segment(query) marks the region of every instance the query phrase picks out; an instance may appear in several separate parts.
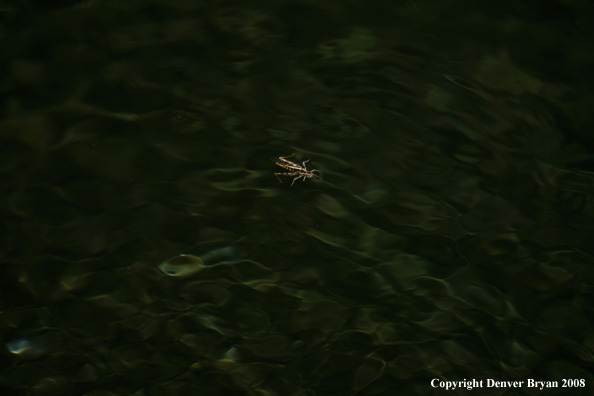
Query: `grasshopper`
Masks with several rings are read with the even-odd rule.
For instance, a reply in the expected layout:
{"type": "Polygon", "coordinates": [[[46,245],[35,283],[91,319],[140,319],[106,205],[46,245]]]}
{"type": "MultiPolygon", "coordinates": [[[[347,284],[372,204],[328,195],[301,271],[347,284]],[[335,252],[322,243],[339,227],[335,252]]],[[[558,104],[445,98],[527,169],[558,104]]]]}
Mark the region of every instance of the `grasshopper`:
{"type": "Polygon", "coordinates": [[[273,173],[282,184],[282,181],[279,176],[295,176],[292,182],[291,187],[298,179],[302,178],[305,183],[305,179],[319,179],[320,175],[313,172],[320,172],[319,170],[315,169],[308,170],[306,167],[306,163],[310,161],[309,159],[305,161],[300,165],[287,159],[295,156],[292,154],[288,156],[279,156],[275,163],[276,165],[288,170],[290,172],[279,172],[273,173]]]}

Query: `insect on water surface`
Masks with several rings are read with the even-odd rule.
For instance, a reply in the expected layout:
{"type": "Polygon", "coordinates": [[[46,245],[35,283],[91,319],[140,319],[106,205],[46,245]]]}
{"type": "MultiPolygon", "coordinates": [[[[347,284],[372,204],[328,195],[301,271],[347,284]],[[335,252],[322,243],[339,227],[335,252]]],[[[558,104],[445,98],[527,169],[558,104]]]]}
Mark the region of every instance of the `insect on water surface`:
{"type": "Polygon", "coordinates": [[[321,177],[313,172],[320,172],[319,170],[315,169],[308,170],[306,167],[306,163],[309,162],[309,159],[305,161],[300,165],[287,159],[292,157],[295,155],[293,154],[287,156],[279,156],[275,163],[276,165],[288,170],[290,172],[279,172],[273,173],[282,184],[282,181],[279,176],[295,176],[291,184],[291,188],[298,179],[302,178],[305,183],[305,179],[317,179],[321,177]]]}

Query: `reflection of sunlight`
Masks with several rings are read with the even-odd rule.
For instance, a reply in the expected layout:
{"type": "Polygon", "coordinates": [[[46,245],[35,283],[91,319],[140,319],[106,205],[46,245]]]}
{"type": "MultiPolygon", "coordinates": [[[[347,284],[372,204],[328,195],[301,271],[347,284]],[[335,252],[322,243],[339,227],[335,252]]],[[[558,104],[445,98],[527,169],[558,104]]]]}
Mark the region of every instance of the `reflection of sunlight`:
{"type": "Polygon", "coordinates": [[[18,355],[23,358],[28,359],[34,359],[39,357],[45,353],[45,348],[41,347],[39,340],[31,339],[18,339],[11,341],[9,341],[6,345],[7,350],[13,354],[18,355]]]}
{"type": "Polygon", "coordinates": [[[236,260],[238,259],[237,250],[233,245],[214,249],[206,253],[199,257],[194,255],[184,254],[172,257],[159,264],[158,267],[163,273],[170,276],[185,277],[194,275],[207,265],[223,262],[236,260]]]}
{"type": "Polygon", "coordinates": [[[29,350],[33,347],[32,346],[29,340],[23,339],[19,339],[17,340],[11,341],[7,343],[7,349],[12,353],[16,354],[20,354],[29,350]]]}
{"type": "Polygon", "coordinates": [[[203,266],[203,260],[199,257],[191,255],[182,254],[168,259],[161,263],[158,267],[161,271],[167,275],[172,276],[181,276],[179,277],[189,276],[194,274],[201,270],[203,266]]]}
{"type": "Polygon", "coordinates": [[[239,358],[239,352],[237,348],[236,347],[232,347],[224,353],[218,361],[222,363],[223,362],[236,362],[239,358]]]}

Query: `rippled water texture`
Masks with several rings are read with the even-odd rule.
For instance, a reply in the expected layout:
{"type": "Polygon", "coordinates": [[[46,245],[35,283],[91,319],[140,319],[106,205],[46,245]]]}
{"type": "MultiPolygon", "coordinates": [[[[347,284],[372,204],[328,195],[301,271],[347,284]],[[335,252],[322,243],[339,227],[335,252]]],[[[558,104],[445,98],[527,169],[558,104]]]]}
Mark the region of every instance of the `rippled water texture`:
{"type": "MultiPolygon", "coordinates": [[[[499,381],[585,379],[589,389],[513,390],[517,395],[591,395],[594,378],[593,290],[594,144],[593,130],[594,5],[587,0],[505,1],[280,1],[258,2],[206,1],[62,1],[58,7],[34,0],[4,3],[0,8],[0,164],[2,171],[0,210],[0,395],[248,395],[252,396],[443,395],[455,392],[431,388],[431,380],[493,379],[499,381]],[[320,171],[322,180],[277,181],[274,159],[296,153],[291,159],[320,171]]],[[[508,389],[484,388],[454,394],[511,395],[508,389]]]]}

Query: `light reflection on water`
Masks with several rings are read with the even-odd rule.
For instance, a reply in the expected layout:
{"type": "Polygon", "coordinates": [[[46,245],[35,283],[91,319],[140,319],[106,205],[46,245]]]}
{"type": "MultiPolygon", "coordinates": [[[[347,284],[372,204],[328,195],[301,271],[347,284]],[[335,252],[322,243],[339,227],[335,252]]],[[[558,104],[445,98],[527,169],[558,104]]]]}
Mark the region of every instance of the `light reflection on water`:
{"type": "Polygon", "coordinates": [[[158,268],[166,275],[178,277],[188,277],[197,273],[206,266],[214,265],[217,263],[233,261],[238,259],[237,248],[232,245],[224,247],[216,248],[207,252],[200,256],[198,256],[187,254],[183,254],[169,258],[158,265],[158,268]]]}

